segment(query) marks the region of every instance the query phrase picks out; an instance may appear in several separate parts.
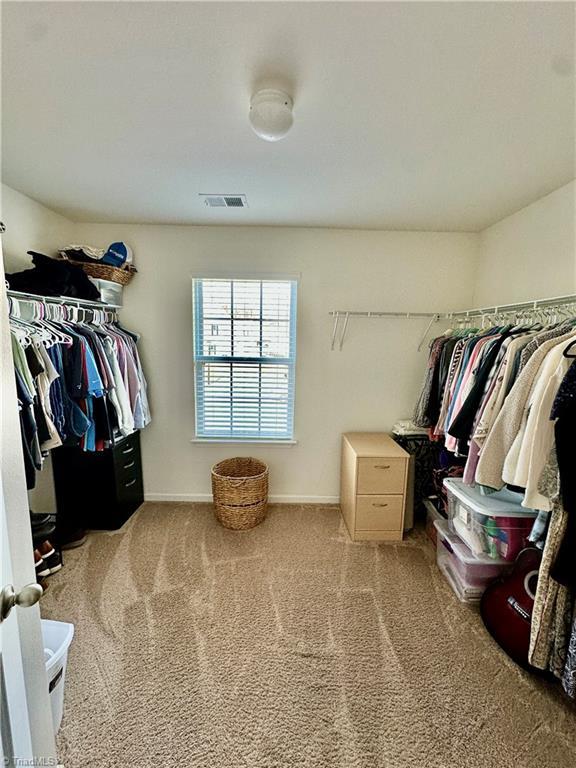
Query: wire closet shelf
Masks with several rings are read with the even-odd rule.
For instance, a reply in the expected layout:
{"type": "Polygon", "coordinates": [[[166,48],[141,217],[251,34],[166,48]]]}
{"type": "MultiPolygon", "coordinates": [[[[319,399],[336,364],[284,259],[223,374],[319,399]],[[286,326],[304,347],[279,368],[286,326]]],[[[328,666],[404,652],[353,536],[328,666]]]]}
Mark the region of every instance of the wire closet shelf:
{"type": "Polygon", "coordinates": [[[86,320],[88,311],[92,314],[92,320],[102,313],[102,319],[109,320],[117,320],[119,305],[63,296],[59,297],[45,296],[8,289],[6,292],[9,306],[10,315],[20,316],[19,303],[40,306],[44,316],[48,319],[86,320]],[[62,307],[61,312],[54,313],[50,311],[50,307],[62,307]],[[18,305],[15,312],[15,304],[18,305]]]}
{"type": "Polygon", "coordinates": [[[476,318],[481,318],[483,328],[487,322],[497,320],[516,319],[521,320],[535,317],[551,320],[555,314],[565,309],[576,310],[576,294],[568,294],[562,296],[532,300],[528,301],[446,312],[403,312],[381,311],[354,311],[336,310],[329,313],[334,319],[331,341],[331,350],[342,350],[346,336],[350,319],[410,319],[429,318],[429,322],[418,346],[418,350],[421,349],[433,324],[442,320],[454,320],[459,324],[465,323],[476,318]]]}

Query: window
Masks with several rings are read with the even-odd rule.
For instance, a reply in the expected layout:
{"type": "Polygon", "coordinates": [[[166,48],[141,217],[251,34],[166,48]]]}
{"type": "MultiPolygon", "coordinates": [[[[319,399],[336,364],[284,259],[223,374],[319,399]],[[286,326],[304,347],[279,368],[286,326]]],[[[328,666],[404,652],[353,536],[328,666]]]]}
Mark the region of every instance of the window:
{"type": "Polygon", "coordinates": [[[195,388],[196,396],[196,437],[210,439],[236,439],[289,440],[293,438],[293,426],[296,334],[296,280],[218,279],[193,279],[195,388]]]}

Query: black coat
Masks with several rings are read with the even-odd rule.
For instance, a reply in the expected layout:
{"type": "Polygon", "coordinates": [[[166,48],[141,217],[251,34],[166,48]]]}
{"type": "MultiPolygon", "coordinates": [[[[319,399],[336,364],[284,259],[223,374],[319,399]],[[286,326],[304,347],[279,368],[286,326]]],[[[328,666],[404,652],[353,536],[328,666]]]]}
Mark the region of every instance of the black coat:
{"type": "Polygon", "coordinates": [[[64,260],[57,260],[33,251],[27,251],[32,257],[34,268],[11,274],[5,275],[11,290],[46,296],[66,296],[74,298],[90,300],[100,300],[100,293],[82,269],[64,260]]]}

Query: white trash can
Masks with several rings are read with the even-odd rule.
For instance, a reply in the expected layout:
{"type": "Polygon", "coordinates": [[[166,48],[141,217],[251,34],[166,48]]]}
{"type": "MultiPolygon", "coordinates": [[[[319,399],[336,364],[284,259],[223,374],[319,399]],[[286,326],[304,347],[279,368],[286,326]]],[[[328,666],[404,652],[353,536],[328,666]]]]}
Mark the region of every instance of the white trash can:
{"type": "Polygon", "coordinates": [[[69,623],[42,619],[41,624],[47,675],[54,731],[55,735],[59,730],[63,714],[64,687],[68,650],[74,635],[74,625],[69,623]]]}

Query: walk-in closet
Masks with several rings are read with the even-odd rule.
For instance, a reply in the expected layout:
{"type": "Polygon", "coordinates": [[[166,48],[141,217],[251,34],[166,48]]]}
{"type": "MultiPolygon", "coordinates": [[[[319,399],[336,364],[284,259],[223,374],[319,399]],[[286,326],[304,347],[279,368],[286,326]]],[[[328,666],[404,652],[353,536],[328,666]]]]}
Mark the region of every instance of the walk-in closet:
{"type": "Polygon", "coordinates": [[[576,2],[218,2],[65,2],[2,2],[0,373],[0,764],[93,768],[573,768],[576,764],[576,494],[573,439],[576,409],[576,2]]]}

